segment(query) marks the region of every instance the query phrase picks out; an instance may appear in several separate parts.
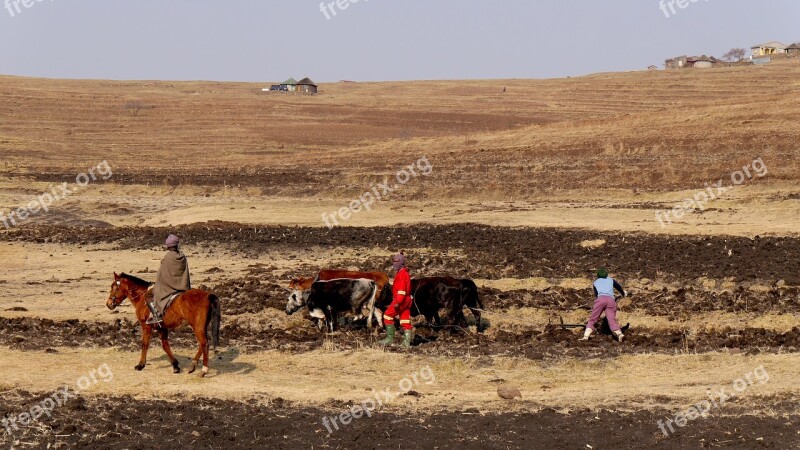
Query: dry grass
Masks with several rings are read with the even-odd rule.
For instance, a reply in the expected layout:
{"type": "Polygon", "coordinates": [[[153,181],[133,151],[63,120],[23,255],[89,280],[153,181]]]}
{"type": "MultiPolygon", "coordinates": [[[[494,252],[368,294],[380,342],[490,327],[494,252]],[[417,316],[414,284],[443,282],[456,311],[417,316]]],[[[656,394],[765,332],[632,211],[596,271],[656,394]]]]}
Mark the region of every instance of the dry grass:
{"type": "MultiPolygon", "coordinates": [[[[607,198],[583,194],[548,196],[535,200],[509,202],[453,200],[448,201],[424,200],[391,200],[376,204],[372,211],[355,214],[344,226],[390,226],[396,224],[432,223],[443,224],[470,222],[501,226],[525,226],[582,228],[604,231],[646,232],[660,234],[745,235],[797,235],[796,221],[800,220],[800,201],[787,199],[787,195],[798,190],[793,182],[763,186],[747,186],[735,192],[735,196],[719,200],[710,205],[715,210],[700,214],[691,214],[663,228],[655,217],[655,210],[671,208],[696,192],[684,191],[636,196],[628,192],[616,193],[607,198]],[[640,207],[644,201],[653,204],[652,209],[640,207]]],[[[255,225],[277,224],[325,227],[322,213],[331,213],[348,204],[352,198],[335,195],[311,199],[281,196],[264,196],[246,189],[207,188],[195,186],[176,187],[109,184],[90,186],[80,194],[54,204],[49,214],[40,214],[26,223],[44,221],[52,223],[80,224],[87,220],[99,220],[115,226],[152,226],[181,225],[212,220],[223,220],[255,225]]],[[[0,211],[8,211],[26,204],[38,194],[49,191],[48,184],[16,179],[0,181],[0,211]]]]}
{"type": "MultiPolygon", "coordinates": [[[[0,389],[20,388],[36,392],[52,391],[65,384],[74,387],[76,379],[107,363],[113,371],[113,382],[96,384],[85,395],[131,395],[138,398],[184,399],[211,395],[223,399],[280,398],[303,404],[318,404],[331,400],[361,402],[372,395],[372,389],[398,391],[400,380],[429,365],[437,380],[431,384],[420,383],[412,388],[423,397],[398,397],[389,408],[404,410],[460,409],[477,407],[484,411],[505,411],[546,406],[561,409],[588,408],[680,408],[705,397],[707,389],[731,386],[733,381],[763,364],[770,376],[769,383],[752,387],[736,405],[745,406],[752,403],[756,411],[769,407],[749,396],[796,395],[794,376],[800,366],[798,355],[776,355],[750,356],[719,354],[670,356],[652,355],[625,356],[611,360],[571,360],[545,365],[530,360],[513,358],[494,358],[491,363],[475,358],[437,358],[395,354],[367,348],[356,352],[319,351],[298,355],[275,352],[240,354],[234,349],[223,350],[213,363],[211,376],[203,380],[189,374],[173,375],[165,358],[157,351],[144,373],[133,371],[136,355],[112,350],[82,349],[59,349],[57,354],[37,353],[35,359],[28,354],[0,348],[0,389]],[[510,403],[496,396],[497,380],[519,386],[523,394],[522,400],[510,403]],[[590,388],[602,385],[603,389],[590,388]]],[[[188,354],[190,350],[180,349],[177,354],[188,354]]]]}
{"type": "Polygon", "coordinates": [[[0,97],[7,108],[0,112],[0,145],[6,169],[13,171],[48,169],[70,173],[107,158],[119,171],[168,174],[177,166],[198,173],[226,167],[253,173],[286,170],[299,176],[325,168],[320,184],[289,183],[283,190],[297,196],[333,191],[361,194],[365,189],[346,180],[377,181],[426,154],[435,166],[435,176],[423,186],[410,186],[397,196],[410,199],[463,198],[490,201],[539,198],[557,190],[633,189],[656,192],[665,189],[695,189],[728,174],[761,155],[771,170],[767,182],[796,181],[799,166],[794,155],[799,132],[794,125],[800,118],[800,97],[783,94],[799,84],[800,64],[790,60],[763,67],[746,67],[691,71],[632,72],[553,80],[508,80],[509,93],[499,96],[498,82],[464,81],[324,85],[320,96],[259,95],[255,84],[76,81],[0,77],[0,97]],[[133,96],[155,107],[137,118],[120,107],[133,96]],[[781,91],[764,93],[764,86],[782,86],[781,91]]]}

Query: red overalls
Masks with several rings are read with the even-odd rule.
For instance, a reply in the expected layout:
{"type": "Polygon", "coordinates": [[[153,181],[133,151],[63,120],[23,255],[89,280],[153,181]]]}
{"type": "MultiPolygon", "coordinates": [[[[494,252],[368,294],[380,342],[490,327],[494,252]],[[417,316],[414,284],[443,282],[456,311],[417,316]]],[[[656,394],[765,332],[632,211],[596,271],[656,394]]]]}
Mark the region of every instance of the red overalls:
{"type": "Polygon", "coordinates": [[[412,330],[411,319],[412,293],[410,292],[411,286],[410,276],[406,268],[402,267],[397,273],[394,280],[393,289],[393,301],[384,314],[384,319],[385,325],[394,325],[394,318],[399,316],[401,328],[408,330],[412,330]]]}

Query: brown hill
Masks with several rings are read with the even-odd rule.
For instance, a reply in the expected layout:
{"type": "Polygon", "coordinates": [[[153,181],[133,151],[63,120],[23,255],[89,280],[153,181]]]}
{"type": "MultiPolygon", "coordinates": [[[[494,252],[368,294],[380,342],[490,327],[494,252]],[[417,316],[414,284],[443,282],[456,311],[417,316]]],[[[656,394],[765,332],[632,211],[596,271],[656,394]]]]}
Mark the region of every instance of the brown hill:
{"type": "Polygon", "coordinates": [[[346,179],[380,179],[424,155],[436,166],[438,191],[430,185],[428,194],[532,197],[553,189],[626,188],[644,190],[692,188],[727,175],[760,156],[769,167],[771,180],[797,180],[796,142],[800,139],[800,64],[791,60],[764,67],[723,68],[700,71],[656,71],[604,74],[569,79],[322,84],[319,96],[262,95],[258,85],[246,83],[58,80],[0,77],[0,148],[6,173],[39,172],[69,173],[106,159],[131,181],[165,174],[206,177],[241,175],[240,184],[261,185],[280,178],[288,194],[351,188],[346,179]],[[137,114],[127,106],[133,101],[146,107],[137,114]]]}

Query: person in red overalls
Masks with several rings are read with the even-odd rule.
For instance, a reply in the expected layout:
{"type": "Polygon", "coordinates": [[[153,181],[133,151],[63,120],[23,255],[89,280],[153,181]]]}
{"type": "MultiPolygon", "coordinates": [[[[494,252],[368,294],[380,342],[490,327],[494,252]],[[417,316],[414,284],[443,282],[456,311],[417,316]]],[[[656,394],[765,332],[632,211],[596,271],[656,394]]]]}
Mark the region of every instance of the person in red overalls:
{"type": "Polygon", "coordinates": [[[396,331],[394,323],[395,317],[400,316],[400,324],[404,331],[403,347],[410,348],[412,337],[411,308],[413,300],[410,292],[411,286],[411,281],[409,273],[405,265],[405,258],[403,252],[401,252],[392,258],[393,269],[396,273],[392,289],[393,299],[391,304],[384,313],[384,320],[387,334],[385,339],[379,342],[383,345],[390,345],[393,343],[396,331]]]}

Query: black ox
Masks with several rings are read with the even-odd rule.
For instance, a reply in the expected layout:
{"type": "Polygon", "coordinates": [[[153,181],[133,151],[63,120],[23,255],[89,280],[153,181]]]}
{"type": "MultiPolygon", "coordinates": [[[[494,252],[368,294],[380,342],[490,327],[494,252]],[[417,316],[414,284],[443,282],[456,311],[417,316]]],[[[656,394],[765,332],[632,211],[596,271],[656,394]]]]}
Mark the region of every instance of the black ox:
{"type": "Polygon", "coordinates": [[[369,327],[373,316],[382,325],[382,318],[375,308],[377,293],[376,283],[372,280],[362,279],[335,279],[328,281],[320,281],[314,282],[309,290],[302,293],[302,297],[292,296],[287,303],[286,313],[290,315],[306,305],[311,317],[325,320],[331,333],[335,328],[339,313],[350,312],[354,315],[356,320],[367,317],[369,327]]]}
{"type": "MultiPolygon", "coordinates": [[[[427,321],[435,327],[441,327],[443,323],[438,311],[446,309],[446,320],[444,324],[449,326],[454,325],[466,328],[467,324],[463,310],[464,306],[470,310],[476,321],[478,331],[482,331],[481,312],[484,308],[479,296],[476,284],[471,279],[458,279],[450,277],[427,277],[411,279],[411,292],[414,299],[411,310],[412,316],[424,315],[427,321]]],[[[392,289],[384,289],[375,307],[384,312],[392,302],[392,289]]]]}

